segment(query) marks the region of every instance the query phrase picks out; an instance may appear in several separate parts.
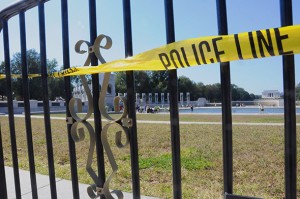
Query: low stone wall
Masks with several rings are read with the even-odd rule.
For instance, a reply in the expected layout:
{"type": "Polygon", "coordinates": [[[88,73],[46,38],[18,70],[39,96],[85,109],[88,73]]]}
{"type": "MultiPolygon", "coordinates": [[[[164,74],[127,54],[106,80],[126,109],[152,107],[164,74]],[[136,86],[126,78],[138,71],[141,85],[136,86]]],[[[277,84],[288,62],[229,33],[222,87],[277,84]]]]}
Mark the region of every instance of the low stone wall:
{"type": "MultiPolygon", "coordinates": [[[[49,105],[50,111],[56,111],[58,112],[65,111],[66,107],[65,106],[65,102],[63,101],[49,101],[49,105]]],[[[43,113],[43,102],[41,101],[34,100],[30,100],[30,109],[32,113],[39,112],[43,113]]],[[[24,111],[24,102],[22,101],[18,101],[14,100],[13,103],[14,114],[22,114],[24,111]]],[[[0,113],[8,114],[8,105],[7,101],[0,101],[0,113]]]]}
{"type": "MultiPolygon", "coordinates": [[[[233,107],[240,106],[259,106],[260,104],[266,106],[273,106],[277,107],[279,106],[283,106],[283,99],[268,100],[264,100],[260,99],[261,100],[247,101],[233,101],[232,104],[233,107]]],[[[188,107],[192,106],[196,107],[213,106],[221,106],[221,103],[207,103],[207,101],[203,99],[200,100],[181,103],[179,102],[178,106],[181,107],[188,107]]],[[[66,108],[66,104],[65,101],[49,101],[49,107],[51,112],[65,112],[66,108]]],[[[43,113],[43,102],[41,101],[34,100],[30,100],[30,103],[31,113],[43,113]]],[[[22,114],[24,111],[24,102],[22,101],[18,101],[14,100],[13,103],[14,113],[17,114],[22,114]]],[[[0,113],[5,114],[9,113],[8,112],[8,106],[7,101],[0,101],[0,113]]],[[[163,107],[169,107],[169,104],[165,103],[166,104],[153,103],[151,104],[146,104],[152,107],[156,106],[163,107]]],[[[88,102],[83,102],[82,105],[83,112],[86,112],[88,108],[88,102]]],[[[112,110],[112,104],[109,104],[109,110],[112,110]]],[[[300,103],[298,100],[297,105],[300,105],[300,103]]]]}

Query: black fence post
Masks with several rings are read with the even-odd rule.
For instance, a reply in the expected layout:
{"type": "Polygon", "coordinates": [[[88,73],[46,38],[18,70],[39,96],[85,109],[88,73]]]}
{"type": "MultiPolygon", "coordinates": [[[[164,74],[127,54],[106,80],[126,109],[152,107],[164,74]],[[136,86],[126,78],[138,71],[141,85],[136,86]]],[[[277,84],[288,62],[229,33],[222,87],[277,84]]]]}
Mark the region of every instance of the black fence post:
{"type": "Polygon", "coordinates": [[[30,175],[31,183],[32,197],[35,199],[39,198],[38,197],[37,190],[37,186],[35,170],[34,152],[33,148],[32,133],[32,129],[30,111],[30,105],[29,98],[30,100],[29,91],[28,69],[27,58],[26,36],[25,18],[25,14],[22,10],[19,15],[20,31],[21,53],[22,75],[23,96],[24,100],[25,119],[26,135],[27,139],[28,155],[29,163],[30,175]]]}
{"type": "Polygon", "coordinates": [[[13,103],[12,88],[11,84],[10,57],[9,43],[8,24],[6,19],[2,20],[3,32],[4,55],[5,63],[6,85],[6,91],[8,107],[9,119],[10,134],[11,144],[12,157],[13,165],[14,176],[15,188],[16,197],[17,199],[21,199],[20,177],[19,174],[18,158],[17,151],[16,136],[15,127],[14,114],[13,103]]]}
{"type": "MultiPolygon", "coordinates": [[[[97,186],[102,188],[105,182],[105,173],[104,156],[104,152],[102,143],[101,138],[101,131],[102,127],[101,118],[101,114],[100,114],[98,102],[100,90],[99,85],[99,74],[96,74],[92,75],[92,82],[94,113],[95,137],[96,141],[97,166],[98,168],[98,182],[97,186]]],[[[90,43],[93,44],[93,43],[97,37],[97,26],[96,5],[96,1],[94,0],[89,0],[89,10],[90,32],[90,43]]],[[[91,53],[91,65],[94,66],[98,65],[98,61],[95,55],[91,53]]],[[[100,198],[105,198],[105,196],[101,194],[100,198]]]]}
{"type": "MultiPolygon", "coordinates": [[[[62,24],[62,29],[63,51],[63,61],[64,69],[70,68],[70,64],[69,45],[69,37],[68,16],[68,1],[66,0],[61,0],[61,4],[62,24]]],[[[75,199],[79,199],[79,190],[78,181],[77,164],[76,155],[75,144],[72,138],[71,133],[71,125],[73,124],[67,124],[68,134],[69,151],[70,157],[71,176],[72,178],[73,198],[75,199]]],[[[69,109],[69,102],[71,98],[71,86],[70,77],[64,77],[65,84],[66,100],[66,117],[70,119],[71,115],[69,109]]]]}
{"type": "MultiPolygon", "coordinates": [[[[132,179],[133,199],[140,199],[140,184],[139,167],[138,150],[137,133],[136,118],[135,99],[134,94],[135,90],[134,85],[134,75],[133,71],[127,71],[126,74],[127,96],[128,117],[132,119],[132,127],[128,128],[129,134],[130,145],[131,161],[132,179]]],[[[123,0],[123,13],[124,27],[125,53],[125,57],[129,57],[133,55],[132,44],[132,36],[131,19],[131,15],[130,0],[123,0]]]]}
{"type": "MultiPolygon", "coordinates": [[[[174,199],[182,199],[181,167],[180,144],[180,135],[179,122],[178,99],[178,79],[176,70],[170,70],[168,80],[168,88],[170,92],[170,112],[171,134],[172,156],[173,181],[173,195],[174,199]]],[[[165,14],[166,28],[166,32],[167,44],[175,42],[174,14],[173,11],[173,0],[165,0],[165,14]]]]}
{"type": "MultiPolygon", "coordinates": [[[[221,86],[222,102],[222,117],[223,153],[223,164],[224,192],[231,194],[233,191],[233,169],[232,134],[232,115],[231,108],[232,104],[231,93],[231,87],[230,66],[230,62],[220,63],[221,86]]],[[[219,35],[227,35],[228,33],[227,21],[226,0],[217,0],[218,27],[219,31],[219,35]]]]}
{"type": "Polygon", "coordinates": [[[52,135],[51,128],[50,114],[49,103],[48,86],[47,73],[47,67],[46,46],[46,38],[45,23],[44,2],[39,2],[38,6],[39,18],[39,30],[40,48],[40,52],[41,72],[42,76],[43,98],[44,120],[45,129],[46,141],[47,149],[48,167],[49,175],[50,187],[51,197],[52,199],[56,199],[57,198],[57,194],[55,174],[53,151],[52,135]]]}
{"type": "MultiPolygon", "coordinates": [[[[283,55],[283,69],[284,103],[284,117],[285,125],[284,123],[285,131],[285,199],[297,199],[297,153],[296,130],[296,124],[295,87],[295,68],[294,55],[283,55]]],[[[282,26],[286,26],[293,25],[292,4],[292,0],[280,0],[281,12],[281,22],[282,26]]]]}

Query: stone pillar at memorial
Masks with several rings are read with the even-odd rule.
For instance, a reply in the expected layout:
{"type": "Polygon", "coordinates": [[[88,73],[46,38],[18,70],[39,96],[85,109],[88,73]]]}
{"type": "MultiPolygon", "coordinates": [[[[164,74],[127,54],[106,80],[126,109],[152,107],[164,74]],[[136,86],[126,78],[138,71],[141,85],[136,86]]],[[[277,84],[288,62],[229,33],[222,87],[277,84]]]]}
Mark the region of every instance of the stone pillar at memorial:
{"type": "Polygon", "coordinates": [[[158,104],[158,93],[155,93],[155,104],[158,104]]]}
{"type": "Polygon", "coordinates": [[[190,93],[188,91],[186,94],[186,98],[187,106],[190,102],[190,93]]]}
{"type": "Polygon", "coordinates": [[[152,104],[152,93],[148,93],[148,98],[149,104],[152,104]]]}
{"type": "Polygon", "coordinates": [[[144,93],[142,93],[142,104],[146,104],[146,94],[144,93]]]}
{"type": "Polygon", "coordinates": [[[164,96],[165,96],[164,93],[161,93],[161,104],[164,104],[165,99],[164,96]]]}
{"type": "Polygon", "coordinates": [[[169,105],[170,102],[169,93],[167,93],[167,102],[169,105]]]}
{"type": "Polygon", "coordinates": [[[181,107],[183,104],[183,94],[184,93],[180,92],[180,101],[181,107]]]}
{"type": "Polygon", "coordinates": [[[81,97],[82,102],[83,102],[87,101],[87,97],[85,92],[82,92],[82,99],[81,97]]]}
{"type": "Polygon", "coordinates": [[[123,94],[122,93],[118,93],[118,96],[123,96],[123,94]]]}
{"type": "Polygon", "coordinates": [[[139,105],[140,103],[140,94],[138,93],[136,93],[136,104],[139,105]]]}
{"type": "Polygon", "coordinates": [[[73,88],[72,96],[75,98],[77,98],[77,86],[73,88]]]}
{"type": "Polygon", "coordinates": [[[79,97],[83,102],[83,99],[85,91],[83,85],[81,85],[80,88],[80,97],[79,97]]]}
{"type": "Polygon", "coordinates": [[[127,95],[127,93],[124,93],[123,96],[126,97],[127,95]]]}

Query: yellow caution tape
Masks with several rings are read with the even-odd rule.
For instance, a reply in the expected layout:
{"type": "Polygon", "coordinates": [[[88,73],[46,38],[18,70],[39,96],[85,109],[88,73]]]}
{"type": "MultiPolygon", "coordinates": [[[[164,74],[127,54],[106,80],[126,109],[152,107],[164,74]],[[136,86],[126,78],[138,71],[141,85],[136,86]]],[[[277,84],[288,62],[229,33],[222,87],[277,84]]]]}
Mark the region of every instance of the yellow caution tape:
{"type": "Polygon", "coordinates": [[[300,54],[300,25],[279,28],[272,28],[268,29],[229,35],[203,37],[184,40],[165,45],[122,60],[117,60],[96,66],[80,67],[72,67],[62,71],[49,74],[52,77],[59,77],[92,74],[107,72],[154,70],[169,70],[213,63],[240,60],[260,58],[274,56],[296,54],[300,54]]]}
{"type": "MultiPolygon", "coordinates": [[[[42,77],[41,76],[40,74],[28,74],[28,78],[42,77]]],[[[11,78],[22,78],[22,75],[20,74],[11,74],[11,78]]],[[[6,75],[4,74],[0,74],[0,79],[2,79],[6,78],[6,75]]]]}

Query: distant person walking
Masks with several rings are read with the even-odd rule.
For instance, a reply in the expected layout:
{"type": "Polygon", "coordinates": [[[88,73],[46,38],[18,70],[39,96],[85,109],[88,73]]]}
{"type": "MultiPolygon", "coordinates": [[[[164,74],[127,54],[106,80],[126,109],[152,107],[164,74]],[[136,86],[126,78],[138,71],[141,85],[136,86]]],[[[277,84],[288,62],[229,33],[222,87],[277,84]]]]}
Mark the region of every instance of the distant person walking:
{"type": "Polygon", "coordinates": [[[260,111],[263,112],[264,111],[264,107],[261,103],[259,106],[260,111]]]}

